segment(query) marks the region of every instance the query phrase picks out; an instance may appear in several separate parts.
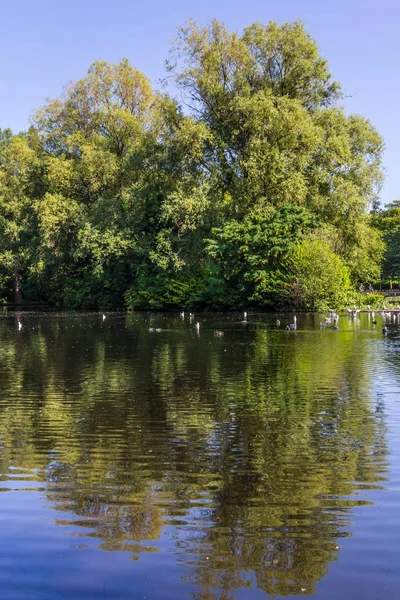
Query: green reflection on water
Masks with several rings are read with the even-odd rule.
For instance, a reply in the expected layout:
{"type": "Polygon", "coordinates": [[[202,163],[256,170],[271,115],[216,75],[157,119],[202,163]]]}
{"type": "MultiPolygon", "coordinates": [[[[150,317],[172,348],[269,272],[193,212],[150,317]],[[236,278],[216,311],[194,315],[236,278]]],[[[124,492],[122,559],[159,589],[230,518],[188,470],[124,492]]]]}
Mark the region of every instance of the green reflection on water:
{"type": "Polygon", "coordinates": [[[77,526],[81,536],[98,538],[100,550],[129,551],[136,560],[144,552],[158,552],[157,542],[164,534],[176,559],[176,567],[186,566],[185,578],[197,587],[199,599],[227,598],[239,588],[256,586],[270,594],[311,593],[337,555],[338,539],[350,534],[352,507],[367,502],[362,490],[384,487],[387,454],[383,413],[374,393],[371,364],[379,358],[379,333],[371,330],[367,316],[359,326],[344,319],[339,332],[315,328],[313,316],[303,316],[295,333],[276,328],[272,317],[259,317],[243,328],[238,317],[203,317],[199,336],[189,322],[161,315],[111,316],[103,323],[98,316],[25,316],[22,332],[17,333],[13,316],[0,319],[0,445],[0,465],[3,490],[14,480],[43,482],[46,502],[66,516],[55,521],[61,527],[77,526]],[[226,331],[222,339],[213,336],[216,322],[226,331]],[[149,333],[149,325],[164,328],[161,333],[149,333]]]}

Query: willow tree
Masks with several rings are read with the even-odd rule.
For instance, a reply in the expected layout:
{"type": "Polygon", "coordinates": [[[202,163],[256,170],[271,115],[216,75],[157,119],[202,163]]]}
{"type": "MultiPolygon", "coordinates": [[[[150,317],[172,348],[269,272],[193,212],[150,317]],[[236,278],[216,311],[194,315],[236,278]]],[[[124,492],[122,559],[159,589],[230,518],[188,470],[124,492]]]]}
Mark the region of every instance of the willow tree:
{"type": "Polygon", "coordinates": [[[382,177],[381,160],[383,143],[375,128],[363,117],[346,114],[338,102],[341,96],[340,85],[332,79],[326,60],[322,58],[315,42],[298,21],[280,26],[272,22],[266,26],[256,23],[247,27],[241,35],[229,31],[221,22],[213,21],[210,27],[200,27],[193,22],[180,29],[167,66],[192,115],[209,127],[211,142],[205,152],[205,162],[215,178],[214,193],[221,205],[220,220],[241,219],[254,210],[263,211],[289,204],[298,204],[316,213],[323,223],[332,225],[338,233],[336,248],[352,268],[356,247],[362,263],[364,255],[378,263],[382,249],[369,253],[362,242],[371,237],[368,222],[368,211],[375,200],[382,177]]]}
{"type": "Polygon", "coordinates": [[[35,114],[35,125],[41,138],[44,151],[46,194],[39,208],[39,217],[43,254],[47,258],[43,276],[52,278],[54,288],[61,287],[68,303],[122,305],[124,292],[132,287],[130,298],[153,285],[156,295],[163,295],[158,283],[162,278],[164,288],[176,272],[181,272],[187,263],[198,259],[203,235],[201,224],[206,207],[200,179],[205,180],[202,164],[205,128],[183,113],[176,102],[152,90],[148,79],[124,59],[114,66],[104,62],[93,64],[84,78],[68,87],[61,98],[50,101],[35,114]],[[60,282],[60,273],[65,278],[60,282]]]}
{"type": "Polygon", "coordinates": [[[123,292],[129,284],[129,269],[136,250],[135,233],[131,225],[132,217],[130,189],[141,184],[148,147],[154,136],[153,104],[156,100],[148,79],[124,59],[115,65],[104,62],[95,62],[89,69],[87,76],[69,86],[60,98],[48,101],[35,115],[34,122],[43,145],[44,180],[47,193],[38,207],[40,241],[43,260],[42,280],[52,283],[52,289],[58,291],[58,300],[77,305],[107,303],[121,305],[123,292]]]}

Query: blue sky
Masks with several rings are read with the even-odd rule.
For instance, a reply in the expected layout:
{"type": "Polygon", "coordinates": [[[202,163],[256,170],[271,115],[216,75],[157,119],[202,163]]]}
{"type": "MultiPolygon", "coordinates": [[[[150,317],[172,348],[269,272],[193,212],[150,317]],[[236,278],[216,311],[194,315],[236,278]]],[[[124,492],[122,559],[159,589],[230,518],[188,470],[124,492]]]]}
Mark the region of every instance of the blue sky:
{"type": "Polygon", "coordinates": [[[400,198],[400,169],[398,163],[400,152],[400,124],[399,111],[400,89],[399,33],[400,3],[396,0],[280,0],[275,2],[264,0],[203,0],[193,3],[183,0],[66,0],[0,0],[1,10],[0,63],[0,127],[10,127],[16,132],[27,127],[30,115],[48,97],[58,96],[66,84],[83,76],[91,63],[96,60],[117,61],[125,57],[149,76],[154,86],[164,74],[164,62],[168,54],[170,40],[174,38],[177,26],[192,18],[205,25],[214,17],[225,21],[229,28],[237,30],[256,20],[265,23],[272,19],[279,21],[301,19],[317,42],[323,55],[327,58],[333,75],[343,86],[346,110],[367,116],[386,140],[385,158],[386,180],[381,196],[383,203],[400,198]]]}

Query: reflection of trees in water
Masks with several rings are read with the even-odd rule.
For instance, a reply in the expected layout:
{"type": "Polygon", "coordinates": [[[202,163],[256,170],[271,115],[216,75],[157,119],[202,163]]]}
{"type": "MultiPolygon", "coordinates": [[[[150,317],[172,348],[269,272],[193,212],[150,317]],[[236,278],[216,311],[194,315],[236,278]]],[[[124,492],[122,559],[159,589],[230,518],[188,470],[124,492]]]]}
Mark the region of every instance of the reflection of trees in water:
{"type": "Polygon", "coordinates": [[[198,586],[200,599],[229,598],[233,590],[254,584],[271,594],[289,594],[312,589],[336,554],[336,539],[346,534],[351,506],[358,502],[348,498],[358,481],[379,486],[385,469],[386,446],[382,410],[373,405],[369,367],[370,347],[359,346],[355,334],[337,336],[327,332],[287,336],[284,332],[266,332],[261,328],[216,340],[211,334],[191,338],[183,329],[152,337],[144,321],[102,329],[89,320],[41,319],[35,329],[26,328],[23,336],[10,335],[11,324],[4,319],[0,361],[1,406],[0,426],[2,474],[13,464],[25,469],[39,469],[38,478],[47,480],[47,500],[69,516],[62,523],[74,523],[101,540],[101,549],[130,551],[135,554],[153,549],[144,542],[158,539],[165,524],[173,525],[178,560],[191,566],[190,579],[198,586]]]}

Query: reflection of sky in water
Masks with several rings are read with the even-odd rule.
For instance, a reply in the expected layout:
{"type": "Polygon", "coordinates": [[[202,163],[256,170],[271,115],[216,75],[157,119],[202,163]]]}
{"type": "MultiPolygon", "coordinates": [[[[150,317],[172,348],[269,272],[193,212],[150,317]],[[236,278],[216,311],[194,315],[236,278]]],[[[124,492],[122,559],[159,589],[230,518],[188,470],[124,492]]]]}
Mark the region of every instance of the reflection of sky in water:
{"type": "Polygon", "coordinates": [[[297,332],[285,332],[284,327],[293,317],[281,315],[282,329],[275,328],[276,316],[249,315],[249,324],[243,328],[240,316],[202,315],[200,337],[188,321],[165,315],[109,316],[104,323],[96,316],[37,315],[25,315],[23,331],[17,332],[13,315],[0,317],[0,511],[2,522],[0,585],[6,598],[102,598],[244,598],[252,600],[270,595],[311,595],[321,598],[397,598],[399,546],[399,466],[400,338],[397,321],[389,323],[389,336],[383,339],[381,321],[374,330],[367,314],[355,322],[342,317],[339,332],[319,329],[319,315],[299,315],[297,332]],[[216,328],[225,330],[224,338],[213,337],[216,328]],[[150,326],[164,328],[163,333],[149,333],[150,326]]]}

